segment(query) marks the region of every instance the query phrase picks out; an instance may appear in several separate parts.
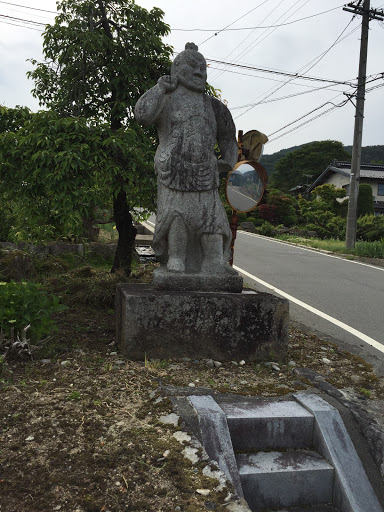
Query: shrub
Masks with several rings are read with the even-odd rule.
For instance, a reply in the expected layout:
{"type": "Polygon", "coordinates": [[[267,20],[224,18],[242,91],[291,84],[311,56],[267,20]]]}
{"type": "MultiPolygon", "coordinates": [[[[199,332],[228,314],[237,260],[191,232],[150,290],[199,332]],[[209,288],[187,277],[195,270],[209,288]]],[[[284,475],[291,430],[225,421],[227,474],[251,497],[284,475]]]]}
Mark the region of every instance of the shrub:
{"type": "Polygon", "coordinates": [[[358,216],[373,215],[374,213],[374,204],[373,200],[372,187],[368,184],[362,182],[359,186],[358,203],[358,216]]]}
{"type": "Polygon", "coordinates": [[[363,240],[374,241],[378,241],[382,239],[384,235],[384,215],[380,215],[376,216],[372,215],[365,215],[357,219],[357,237],[363,240]]]}
{"type": "Polygon", "coordinates": [[[36,341],[40,340],[45,335],[57,329],[51,316],[55,313],[68,308],[60,304],[57,296],[47,293],[42,289],[41,285],[28,282],[17,283],[12,281],[10,282],[0,282],[0,326],[5,336],[9,336],[13,327],[15,335],[20,334],[27,325],[30,325],[30,334],[31,340],[36,341]]]}
{"type": "Polygon", "coordinates": [[[258,232],[262,235],[267,236],[273,236],[276,234],[276,230],[273,225],[269,222],[268,221],[264,221],[264,222],[260,228],[258,228],[258,232]]]}

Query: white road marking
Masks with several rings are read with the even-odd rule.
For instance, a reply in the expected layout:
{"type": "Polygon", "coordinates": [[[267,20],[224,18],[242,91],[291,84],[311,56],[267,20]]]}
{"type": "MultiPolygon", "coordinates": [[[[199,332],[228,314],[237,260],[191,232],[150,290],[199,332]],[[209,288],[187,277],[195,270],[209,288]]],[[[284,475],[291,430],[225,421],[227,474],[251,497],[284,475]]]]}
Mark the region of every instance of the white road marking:
{"type": "Polygon", "coordinates": [[[384,268],[369,264],[357,261],[344,258],[343,257],[325,253],[320,251],[313,248],[308,248],[300,246],[294,243],[290,244],[289,242],[278,240],[272,238],[257,234],[244,231],[237,231],[237,235],[241,234],[244,235],[265,239],[271,242],[276,243],[287,245],[291,245],[291,246],[304,251],[314,252],[322,255],[328,257],[333,258],[347,262],[357,264],[378,270],[384,271],[384,268]]]}
{"type": "Polygon", "coordinates": [[[350,333],[381,352],[384,353],[384,346],[377,341],[352,327],[307,304],[266,282],[238,267],[234,265],[233,267],[239,272],[269,289],[275,292],[307,310],[328,321],[350,333]]]}

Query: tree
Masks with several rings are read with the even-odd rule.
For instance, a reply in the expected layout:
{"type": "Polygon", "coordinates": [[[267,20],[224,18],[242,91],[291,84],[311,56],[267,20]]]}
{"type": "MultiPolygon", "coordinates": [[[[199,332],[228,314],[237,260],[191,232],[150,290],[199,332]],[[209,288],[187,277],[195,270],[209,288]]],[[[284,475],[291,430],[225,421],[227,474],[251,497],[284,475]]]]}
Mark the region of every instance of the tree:
{"type": "Polygon", "coordinates": [[[372,188],[369,184],[364,183],[360,183],[359,186],[358,203],[357,208],[358,206],[358,217],[366,215],[374,215],[374,206],[372,188]]]}
{"type": "Polygon", "coordinates": [[[142,203],[153,207],[153,196],[147,192],[153,189],[154,178],[152,166],[148,163],[152,149],[150,142],[147,143],[147,150],[143,153],[145,142],[139,140],[138,133],[131,129],[112,130],[108,125],[94,124],[82,117],[61,118],[57,113],[50,111],[42,111],[31,116],[19,130],[6,132],[0,135],[0,194],[6,194],[8,199],[7,204],[11,201],[18,203],[18,229],[23,239],[48,239],[63,236],[77,237],[83,234],[83,220],[93,215],[96,207],[105,205],[111,202],[110,190],[113,189],[116,177],[120,172],[120,165],[109,155],[118,149],[124,161],[133,169],[140,168],[140,180],[134,171],[127,176],[127,198],[133,202],[138,200],[142,203]]]}
{"type": "Polygon", "coordinates": [[[312,182],[319,176],[334,159],[339,160],[350,160],[350,154],[345,151],[341,142],[333,141],[317,141],[305,145],[294,151],[289,153],[275,164],[275,170],[271,176],[270,185],[283,191],[288,192],[292,188],[303,183],[312,182]]]}
{"type": "Polygon", "coordinates": [[[345,235],[346,222],[344,217],[345,209],[340,199],[345,198],[346,194],[345,189],[338,189],[333,185],[325,184],[316,188],[311,193],[313,200],[309,201],[301,197],[299,199],[300,215],[309,222],[308,227],[316,232],[322,238],[338,237],[341,238],[345,235]]]}
{"type": "MultiPolygon", "coordinates": [[[[133,119],[133,108],[139,97],[154,84],[160,76],[169,72],[171,48],[163,43],[161,38],[169,32],[169,27],[163,21],[163,11],[154,7],[150,12],[135,4],[133,0],[63,0],[57,4],[61,13],[56,16],[55,23],[45,29],[43,49],[46,62],[31,61],[37,68],[28,74],[35,82],[33,93],[43,105],[55,111],[63,117],[82,116],[97,125],[107,123],[113,132],[129,127],[137,133],[136,150],[142,148],[142,153],[152,162],[153,156],[148,154],[148,143],[142,130],[133,119]]],[[[148,207],[148,203],[142,203],[143,198],[130,193],[130,187],[137,188],[142,166],[126,157],[127,150],[118,142],[123,140],[117,136],[116,143],[108,147],[114,179],[112,187],[114,216],[119,236],[119,240],[112,271],[122,267],[129,275],[136,231],[132,222],[132,210],[136,207],[148,207]]],[[[149,187],[145,197],[155,196],[155,180],[145,182],[149,187]]]]}

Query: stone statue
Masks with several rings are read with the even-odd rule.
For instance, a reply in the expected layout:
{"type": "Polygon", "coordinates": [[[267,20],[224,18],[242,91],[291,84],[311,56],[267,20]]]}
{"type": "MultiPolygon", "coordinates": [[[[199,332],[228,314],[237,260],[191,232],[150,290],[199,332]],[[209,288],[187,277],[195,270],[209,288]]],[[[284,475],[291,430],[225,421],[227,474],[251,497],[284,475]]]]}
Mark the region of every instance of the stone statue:
{"type": "Polygon", "coordinates": [[[227,107],[217,99],[204,94],[207,72],[205,60],[194,43],[187,43],[184,51],[177,55],[172,65],[170,76],[162,76],[155,85],[140,98],[135,107],[135,117],[144,127],[153,124],[157,127],[159,142],[155,157],[155,168],[158,183],[157,214],[153,245],[154,250],[160,262],[160,273],[184,275],[198,274],[227,276],[237,274],[228,264],[230,243],[232,236],[226,214],[219,196],[219,172],[231,170],[237,161],[238,150],[234,123],[227,107]],[[214,150],[216,140],[220,148],[221,159],[217,160],[214,150]]]}

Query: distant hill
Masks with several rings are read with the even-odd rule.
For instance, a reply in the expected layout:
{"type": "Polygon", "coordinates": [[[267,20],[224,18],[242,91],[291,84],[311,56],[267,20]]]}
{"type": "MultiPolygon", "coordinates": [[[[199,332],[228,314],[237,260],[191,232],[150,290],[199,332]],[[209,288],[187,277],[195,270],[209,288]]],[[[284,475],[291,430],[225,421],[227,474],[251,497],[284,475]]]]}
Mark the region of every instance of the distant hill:
{"type": "MultiPolygon", "coordinates": [[[[274,167],[278,160],[282,158],[287,154],[300,148],[303,145],[299,145],[281,150],[275,153],[268,155],[263,155],[260,160],[260,162],[263,166],[267,172],[268,176],[272,174],[274,167]]],[[[362,148],[362,162],[365,163],[380,162],[384,162],[384,145],[378,145],[374,146],[367,146],[362,148]]],[[[344,146],[344,149],[352,155],[352,146],[344,146]]]]}
{"type": "MultiPolygon", "coordinates": [[[[384,163],[384,145],[377,145],[373,146],[368,146],[362,147],[362,163],[367,163],[380,162],[384,163]]],[[[346,151],[352,154],[352,146],[344,146],[346,151]]]]}

